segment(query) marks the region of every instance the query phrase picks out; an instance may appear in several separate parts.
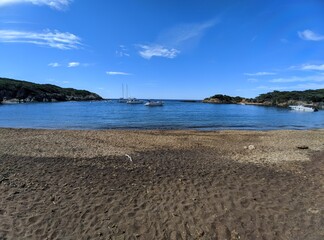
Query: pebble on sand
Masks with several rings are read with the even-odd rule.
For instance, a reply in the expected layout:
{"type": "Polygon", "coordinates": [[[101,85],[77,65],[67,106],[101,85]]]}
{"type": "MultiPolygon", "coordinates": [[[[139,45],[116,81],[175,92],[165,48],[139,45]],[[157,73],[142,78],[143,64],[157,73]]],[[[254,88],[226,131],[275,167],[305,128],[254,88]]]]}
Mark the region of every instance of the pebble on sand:
{"type": "Polygon", "coordinates": [[[250,145],[248,146],[244,146],[244,149],[254,150],[255,148],[255,146],[254,145],[250,145]]]}

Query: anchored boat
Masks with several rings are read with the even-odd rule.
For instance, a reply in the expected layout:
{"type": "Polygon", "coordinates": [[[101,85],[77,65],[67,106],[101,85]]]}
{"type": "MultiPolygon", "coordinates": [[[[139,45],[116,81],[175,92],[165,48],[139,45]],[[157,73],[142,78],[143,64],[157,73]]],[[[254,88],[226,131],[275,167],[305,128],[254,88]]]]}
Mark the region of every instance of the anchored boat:
{"type": "Polygon", "coordinates": [[[149,101],[143,105],[147,106],[163,106],[164,105],[163,101],[149,101]]]}
{"type": "Polygon", "coordinates": [[[295,111],[308,112],[314,112],[318,110],[312,107],[308,107],[300,105],[294,106],[292,105],[288,107],[290,108],[290,109],[295,111]]]}
{"type": "Polygon", "coordinates": [[[127,103],[128,89],[127,83],[126,86],[126,98],[124,98],[124,84],[122,84],[122,97],[118,99],[118,103],[127,103]]]}
{"type": "Polygon", "coordinates": [[[129,104],[143,104],[144,102],[145,101],[134,98],[130,98],[132,99],[128,99],[126,103],[129,104]]]}

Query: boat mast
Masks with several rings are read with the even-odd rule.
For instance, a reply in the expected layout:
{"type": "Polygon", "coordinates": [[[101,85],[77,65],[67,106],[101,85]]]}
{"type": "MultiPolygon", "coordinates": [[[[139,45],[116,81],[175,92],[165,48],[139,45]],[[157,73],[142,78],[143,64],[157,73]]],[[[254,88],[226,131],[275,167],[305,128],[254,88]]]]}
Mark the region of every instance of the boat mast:
{"type": "Polygon", "coordinates": [[[122,84],[122,99],[124,99],[124,84],[122,84]]]}

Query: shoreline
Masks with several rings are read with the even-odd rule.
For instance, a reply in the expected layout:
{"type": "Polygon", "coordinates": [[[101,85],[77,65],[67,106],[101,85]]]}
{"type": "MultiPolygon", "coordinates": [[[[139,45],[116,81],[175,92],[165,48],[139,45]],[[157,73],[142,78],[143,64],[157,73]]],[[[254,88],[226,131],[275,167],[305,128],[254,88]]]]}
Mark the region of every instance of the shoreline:
{"type": "Polygon", "coordinates": [[[324,235],[323,223],[324,209],[324,191],[322,187],[324,166],[324,129],[316,130],[301,130],[250,131],[232,130],[221,131],[153,130],[60,130],[14,129],[0,128],[0,238],[17,239],[82,239],[233,239],[322,239],[324,235]]]}
{"type": "Polygon", "coordinates": [[[47,131],[45,130],[52,131],[95,131],[114,131],[131,132],[135,131],[136,132],[146,131],[167,132],[175,132],[180,131],[187,132],[185,131],[194,132],[219,132],[223,131],[246,132],[244,131],[251,132],[255,132],[290,131],[323,131],[324,128],[283,128],[256,129],[252,128],[251,129],[229,128],[220,128],[216,129],[198,128],[194,127],[190,128],[134,128],[107,128],[97,128],[99,129],[91,128],[49,128],[21,127],[0,127],[0,129],[13,130],[42,130],[47,131]]]}

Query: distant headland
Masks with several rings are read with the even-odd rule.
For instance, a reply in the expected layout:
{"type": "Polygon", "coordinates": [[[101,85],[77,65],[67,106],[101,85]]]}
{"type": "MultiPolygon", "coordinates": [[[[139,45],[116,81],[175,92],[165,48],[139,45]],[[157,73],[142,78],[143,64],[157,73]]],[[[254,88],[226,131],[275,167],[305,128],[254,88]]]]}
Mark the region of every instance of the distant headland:
{"type": "Polygon", "coordinates": [[[300,104],[303,105],[310,105],[315,107],[319,109],[324,109],[324,89],[319,89],[317,90],[293,91],[275,91],[259,95],[258,97],[254,98],[243,98],[238,96],[234,97],[229,96],[220,94],[215,95],[211,97],[205,99],[202,101],[206,103],[225,104],[246,104],[255,105],[270,106],[287,107],[290,105],[300,104]]]}
{"type": "Polygon", "coordinates": [[[78,90],[71,88],[62,88],[58,86],[49,84],[38,84],[30,82],[11,79],[5,78],[0,78],[0,103],[15,103],[38,102],[47,102],[70,101],[81,101],[98,100],[102,100],[102,97],[95,93],[90,92],[85,90],[78,90]]]}

